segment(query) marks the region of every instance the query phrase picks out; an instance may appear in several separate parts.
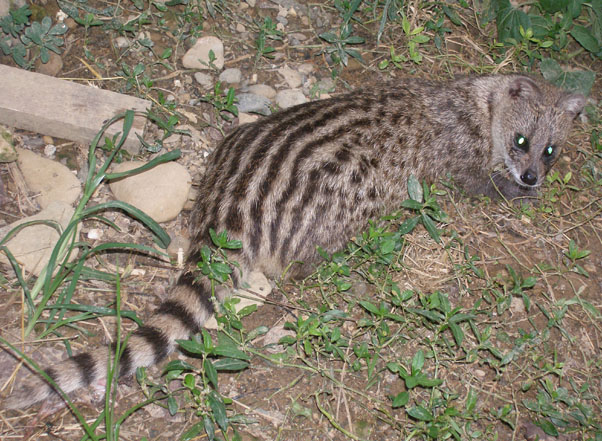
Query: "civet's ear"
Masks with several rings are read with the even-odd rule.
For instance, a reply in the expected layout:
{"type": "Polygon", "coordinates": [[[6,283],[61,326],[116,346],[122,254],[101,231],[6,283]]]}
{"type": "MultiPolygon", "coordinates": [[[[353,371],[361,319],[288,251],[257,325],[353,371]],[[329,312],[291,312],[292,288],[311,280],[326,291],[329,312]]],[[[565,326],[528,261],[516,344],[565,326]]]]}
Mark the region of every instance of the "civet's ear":
{"type": "Polygon", "coordinates": [[[533,80],[528,77],[522,76],[518,76],[512,80],[508,88],[508,93],[510,97],[515,99],[519,98],[534,97],[541,95],[541,91],[537,85],[533,80]]]}
{"type": "Polygon", "coordinates": [[[582,111],[586,103],[586,99],[584,95],[576,93],[570,94],[567,93],[561,97],[557,103],[557,107],[561,109],[561,111],[566,112],[574,118],[582,111]]]}

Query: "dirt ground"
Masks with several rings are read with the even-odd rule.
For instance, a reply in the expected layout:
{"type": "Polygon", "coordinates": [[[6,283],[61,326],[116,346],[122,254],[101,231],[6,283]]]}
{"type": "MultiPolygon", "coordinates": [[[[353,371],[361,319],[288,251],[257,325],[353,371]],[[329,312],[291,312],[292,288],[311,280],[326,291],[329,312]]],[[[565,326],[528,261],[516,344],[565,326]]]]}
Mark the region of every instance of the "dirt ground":
{"type": "MultiPolygon", "coordinates": [[[[590,136],[595,122],[579,121],[555,169],[563,176],[570,171],[578,192],[553,184],[549,186],[559,190],[555,200],[542,200],[543,210],[519,210],[506,204],[465,198],[456,190],[437,198],[450,219],[442,231],[444,247],[433,241],[422,227],[407,236],[401,268],[391,276],[400,287],[422,293],[414,305],[417,309],[431,293],[445,292],[453,306],[476,314],[480,331],[493,334],[498,351],[516,351],[516,359],[503,368],[467,328],[464,350],[452,349],[453,341],[436,340],[445,331],[430,325],[392,328],[402,342],[381,355],[374,375],[366,375],[368,361],[361,358],[359,371],[325,353],[304,357],[301,350],[292,350],[282,363],[254,355],[249,368],[237,373],[219,373],[220,394],[233,400],[229,412],[245,417],[235,427],[243,440],[345,440],[354,437],[367,440],[430,439],[410,432],[406,410],[391,407],[391,398],[406,389],[403,380],[384,366],[395,360],[409,360],[426,341],[432,341],[432,353],[445,355],[437,364],[437,378],[445,378],[445,393],[425,389],[414,396],[415,403],[458,399],[457,408],[466,408],[468,390],[478,391],[477,412],[463,419],[464,433],[473,433],[473,439],[525,440],[540,439],[586,440],[602,433],[600,416],[592,416],[593,425],[550,439],[531,423],[545,413],[531,414],[524,407],[525,400],[536,400],[546,378],[567,389],[591,406],[594,413],[602,411],[602,367],[601,303],[602,282],[602,187],[582,179],[584,168],[593,167],[600,178],[600,158],[591,155],[590,136]],[[527,311],[520,289],[506,297],[515,287],[509,267],[525,278],[534,274],[538,282],[526,289],[532,305],[527,311]],[[591,254],[578,263],[590,276],[580,275],[565,254],[570,240],[591,254]],[[511,412],[507,423],[499,410],[508,405],[511,412]],[[470,257],[483,276],[473,275],[470,257]]],[[[149,25],[155,54],[174,47],[169,70],[157,62],[151,62],[145,49],[135,48],[123,52],[114,45],[119,34],[96,27],[73,26],[68,33],[69,41],[61,57],[64,65],[58,77],[85,79],[97,87],[133,94],[144,92],[143,87],[125,90],[125,81],[116,74],[122,62],[132,66],[139,62],[147,64],[145,74],[156,80],[148,94],[174,97],[177,111],[198,116],[201,141],[182,136],[177,146],[184,153],[179,161],[197,176],[205,157],[221,140],[220,125],[225,132],[238,122],[223,123],[210,105],[197,99],[207,93],[179,63],[187,47],[167,30],[179,26],[175,14],[165,13],[165,23],[149,25]],[[98,80],[89,69],[91,63],[104,80],[98,80]]],[[[224,12],[204,18],[201,35],[218,35],[225,44],[225,67],[239,67],[244,78],[279,89],[284,85],[278,67],[312,64],[314,81],[330,79],[333,65],[318,34],[332,30],[340,20],[339,12],[328,1],[302,5],[297,15],[288,15],[284,41],[268,40],[275,48],[275,58],[256,57],[256,30],[250,23],[278,15],[278,4],[265,0],[243,8],[229,2],[219,3],[224,12]],[[235,27],[241,15],[248,19],[244,33],[235,27]],[[299,45],[291,45],[290,34],[304,38],[299,45]]],[[[364,65],[351,57],[347,67],[339,69],[335,93],[381,84],[404,75],[440,78],[477,72],[508,72],[522,68],[512,58],[496,66],[487,52],[490,29],[480,29],[466,16],[465,26],[446,35],[444,56],[434,47],[425,47],[422,64],[405,63],[404,69],[378,69],[377,64],[389,56],[389,45],[402,46],[404,36],[391,31],[378,45],[371,25],[357,25],[356,32],[368,41],[361,49],[364,65]]],[[[122,307],[145,318],[168,293],[178,271],[168,262],[133,254],[112,254],[94,266],[128,265],[135,270],[121,280],[122,307]]],[[[36,407],[20,411],[0,410],[0,439],[82,440],[82,428],[66,408],[47,416],[36,407]]],[[[317,311],[325,302],[312,281],[275,286],[268,303],[242,321],[248,331],[260,326],[276,328],[305,315],[306,307],[317,311]]],[[[177,440],[199,419],[191,408],[172,417],[166,409],[152,403],[129,417],[121,427],[120,440],[177,440]]],[[[354,343],[374,343],[356,324],[368,314],[357,303],[358,299],[383,299],[378,287],[359,281],[348,292],[328,298],[329,306],[349,312],[351,319],[341,326],[354,343]]],[[[0,333],[10,341],[20,342],[23,312],[22,296],[10,267],[2,266],[4,298],[0,310],[0,333]]],[[[16,184],[14,166],[1,165],[0,172],[9,199],[0,210],[0,218],[5,224],[36,212],[35,198],[16,184]]],[[[112,340],[115,319],[104,316],[63,330],[75,353],[112,340]]],[[[92,228],[104,229],[102,241],[121,240],[151,245],[151,235],[138,223],[116,213],[111,217],[123,231],[119,233],[97,222],[84,225],[83,236],[92,228]]],[[[114,285],[93,280],[80,282],[74,300],[79,304],[108,305],[114,300],[114,285]]],[[[55,337],[22,346],[33,359],[44,365],[65,357],[65,346],[55,337]]],[[[57,157],[75,171],[86,165],[87,147],[56,139],[57,157]]],[[[145,398],[134,379],[120,386],[116,416],[145,398]]],[[[104,407],[85,390],[77,401],[87,420],[92,421],[104,407]]],[[[1,384],[6,396],[16,364],[5,352],[0,358],[1,384]]],[[[162,225],[171,235],[188,235],[188,209],[175,220],[162,225]]],[[[18,142],[27,149],[43,151],[42,135],[16,131],[18,142]]],[[[582,55],[571,60],[575,66],[602,73],[602,62],[582,55]]],[[[590,97],[593,103],[602,99],[601,81],[598,74],[590,97]]],[[[252,340],[253,347],[267,354],[266,336],[252,340]]],[[[162,383],[161,366],[148,369],[151,380],[162,383]]],[[[94,204],[110,198],[107,187],[93,197],[94,204]]],[[[50,0],[43,8],[53,18],[59,7],[50,0]]],[[[170,359],[184,359],[194,365],[193,359],[176,353],[170,359]]],[[[124,321],[125,331],[136,329],[132,322],[124,321]]],[[[419,9],[412,20],[424,20],[419,9]]],[[[353,345],[344,350],[353,359],[353,345]]],[[[105,2],[88,2],[101,9],[105,2]]]]}

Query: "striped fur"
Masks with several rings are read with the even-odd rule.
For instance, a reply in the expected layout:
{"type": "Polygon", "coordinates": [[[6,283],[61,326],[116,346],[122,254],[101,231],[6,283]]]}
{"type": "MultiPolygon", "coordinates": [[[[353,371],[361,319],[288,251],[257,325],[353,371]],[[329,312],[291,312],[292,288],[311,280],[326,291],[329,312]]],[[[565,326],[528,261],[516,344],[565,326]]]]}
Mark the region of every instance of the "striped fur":
{"type": "MultiPolygon", "coordinates": [[[[234,255],[244,274],[257,270],[271,277],[278,277],[290,262],[296,261],[288,275],[299,277],[309,273],[319,260],[317,245],[329,252],[337,251],[372,218],[396,209],[406,197],[406,183],[410,174],[430,181],[450,174],[467,192],[497,196],[499,189],[505,197],[532,196],[556,158],[585,99],[580,95],[570,95],[540,81],[520,76],[484,76],[464,79],[443,84],[417,80],[406,80],[382,90],[358,92],[294,107],[249,125],[240,126],[227,137],[210,158],[192,218],[193,246],[187,261],[187,268],[166,300],[144,326],[133,333],[120,361],[120,375],[130,375],[138,366],[147,366],[161,361],[175,349],[175,342],[199,331],[213,311],[207,280],[198,279],[194,271],[200,248],[209,242],[207,229],[228,230],[230,236],[243,242],[243,249],[234,255]],[[517,152],[512,142],[517,132],[529,137],[531,148],[525,152],[517,152]],[[554,156],[543,159],[542,151],[549,145],[555,146],[554,156]],[[538,182],[522,185],[528,169],[530,182],[534,174],[538,182]],[[492,172],[500,167],[509,169],[511,176],[492,172]]],[[[88,354],[78,355],[46,371],[66,392],[105,379],[107,350],[96,350],[88,354]]],[[[52,395],[52,389],[40,380],[33,379],[9,396],[7,407],[24,407],[52,395]]]]}

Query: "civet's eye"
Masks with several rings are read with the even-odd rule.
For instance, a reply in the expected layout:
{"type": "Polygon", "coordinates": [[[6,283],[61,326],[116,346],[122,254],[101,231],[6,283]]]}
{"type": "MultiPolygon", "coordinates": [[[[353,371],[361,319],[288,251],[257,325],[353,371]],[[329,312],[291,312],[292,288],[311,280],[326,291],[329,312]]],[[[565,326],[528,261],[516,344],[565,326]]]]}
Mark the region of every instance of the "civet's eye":
{"type": "Polygon", "coordinates": [[[551,145],[550,145],[546,147],[544,151],[544,155],[547,157],[552,157],[555,151],[555,147],[551,145]]]}
{"type": "Polygon", "coordinates": [[[527,138],[518,132],[515,136],[514,141],[514,145],[516,148],[526,152],[529,150],[529,142],[527,138]]]}

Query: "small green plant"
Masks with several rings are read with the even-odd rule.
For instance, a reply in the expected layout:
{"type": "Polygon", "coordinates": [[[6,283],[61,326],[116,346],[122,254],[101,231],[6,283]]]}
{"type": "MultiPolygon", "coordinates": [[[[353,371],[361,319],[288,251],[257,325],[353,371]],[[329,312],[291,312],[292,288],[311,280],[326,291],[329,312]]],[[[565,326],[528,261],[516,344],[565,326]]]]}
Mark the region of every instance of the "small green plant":
{"type": "MultiPolygon", "coordinates": [[[[210,334],[203,329],[201,336],[196,336],[189,340],[178,340],[180,347],[189,354],[201,360],[201,367],[197,369],[189,363],[179,360],[172,361],[164,369],[167,381],[181,380],[191,402],[190,406],[194,409],[195,416],[201,420],[192,426],[182,435],[181,440],[191,440],[204,432],[210,441],[216,439],[216,429],[220,429],[226,440],[236,439],[236,431],[233,438],[229,438],[227,434],[228,430],[237,419],[227,415],[227,406],[233,402],[222,396],[218,391],[218,372],[222,371],[235,372],[245,369],[248,365],[249,356],[238,348],[236,344],[223,333],[219,333],[217,345],[213,340],[210,334]]],[[[177,402],[173,399],[168,403],[171,415],[176,413],[178,409],[177,402]]]]}
{"type": "Polygon", "coordinates": [[[331,45],[324,50],[326,53],[331,55],[333,62],[342,64],[347,67],[350,56],[362,62],[363,62],[360,52],[348,46],[353,45],[362,44],[366,41],[363,37],[350,35],[352,34],[352,29],[351,22],[343,26],[342,26],[338,35],[332,32],[328,32],[320,34],[319,37],[331,45]]]}
{"type": "Polygon", "coordinates": [[[568,250],[563,253],[570,261],[568,265],[571,270],[587,277],[589,277],[587,271],[576,261],[584,259],[590,255],[591,251],[589,250],[580,250],[576,242],[572,238],[569,242],[568,250]]]}
{"type": "Polygon", "coordinates": [[[418,49],[420,44],[426,43],[430,40],[429,36],[424,34],[424,26],[419,26],[411,30],[411,25],[409,21],[405,15],[402,15],[402,29],[407,39],[407,44],[409,59],[416,64],[420,64],[422,60],[422,56],[418,49]]]}
{"type": "Polygon", "coordinates": [[[270,17],[265,17],[264,22],[260,25],[258,25],[259,29],[258,37],[255,42],[257,52],[256,61],[263,57],[270,59],[274,57],[273,52],[275,52],[275,48],[267,44],[267,40],[281,41],[283,37],[283,33],[277,29],[275,24],[270,17]]]}
{"type": "Polygon", "coordinates": [[[408,178],[408,193],[410,198],[402,203],[402,207],[418,212],[416,216],[405,221],[400,225],[399,230],[402,234],[406,234],[414,229],[417,224],[421,223],[425,228],[429,234],[437,243],[441,243],[440,233],[434,222],[447,222],[447,215],[442,210],[435,197],[444,193],[428,186],[424,181],[422,185],[413,175],[408,178]]]}
{"type": "Polygon", "coordinates": [[[143,75],[147,67],[143,63],[139,63],[132,68],[125,63],[122,63],[121,70],[116,73],[126,81],[124,89],[126,92],[134,89],[139,92],[145,90],[149,90],[152,85],[152,81],[147,75],[143,75]]]}
{"type": "Polygon", "coordinates": [[[235,90],[231,87],[224,93],[221,82],[219,80],[215,85],[213,91],[203,96],[201,100],[210,104],[214,107],[215,112],[218,117],[226,121],[230,120],[230,115],[238,116],[238,109],[234,102],[236,101],[235,94],[235,90]]]}
{"type": "Polygon", "coordinates": [[[5,55],[10,55],[19,66],[26,69],[31,69],[38,58],[43,64],[49,61],[51,51],[57,54],[61,54],[60,47],[64,45],[63,36],[69,28],[63,23],[58,23],[53,26],[50,17],[45,17],[39,22],[30,22],[31,10],[26,5],[18,9],[10,11],[8,16],[0,18],[0,27],[2,31],[0,38],[0,48],[5,55]],[[28,57],[28,52],[32,55],[28,57]]]}
{"type": "Polygon", "coordinates": [[[540,57],[543,50],[559,51],[565,48],[569,41],[569,36],[585,50],[594,56],[599,57],[602,49],[602,36],[599,23],[602,18],[602,13],[598,2],[587,3],[579,0],[539,0],[534,2],[526,9],[521,5],[515,6],[508,0],[502,0],[490,3],[493,10],[482,14],[486,21],[490,15],[495,16],[497,28],[498,40],[503,43],[512,46],[534,43],[538,47],[532,52],[523,45],[523,49],[531,52],[531,56],[540,57]],[[580,24],[584,22],[588,25],[580,24]]]}

